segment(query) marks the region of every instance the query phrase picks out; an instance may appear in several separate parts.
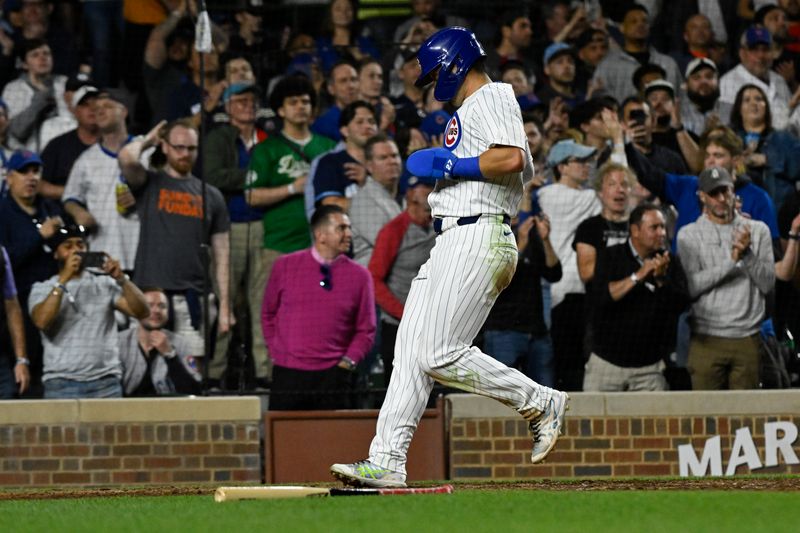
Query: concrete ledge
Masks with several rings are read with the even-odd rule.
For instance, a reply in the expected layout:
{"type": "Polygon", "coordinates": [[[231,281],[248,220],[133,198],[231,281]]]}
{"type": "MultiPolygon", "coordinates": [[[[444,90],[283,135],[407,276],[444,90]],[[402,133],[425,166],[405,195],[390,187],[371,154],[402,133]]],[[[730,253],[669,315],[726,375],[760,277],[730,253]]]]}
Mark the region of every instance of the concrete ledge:
{"type": "MultiPolygon", "coordinates": [[[[738,415],[791,414],[800,413],[800,390],[783,390],[719,391],[698,392],[692,391],[609,393],[570,393],[570,410],[568,415],[577,417],[610,416],[685,415],[699,416],[738,415]]],[[[494,400],[471,394],[453,394],[446,397],[450,403],[451,417],[455,419],[503,418],[516,417],[517,412],[494,400]]]]}
{"type": "Polygon", "coordinates": [[[68,423],[77,423],[79,414],[78,400],[21,400],[11,401],[0,401],[0,426],[9,425],[68,423]]]}
{"type": "Polygon", "coordinates": [[[250,397],[210,398],[191,397],[185,398],[120,399],[106,400],[79,400],[80,422],[157,422],[242,421],[246,420],[261,421],[260,400],[255,396],[250,397]]]}
{"type": "Polygon", "coordinates": [[[0,425],[24,424],[83,423],[165,422],[244,421],[260,422],[261,416],[260,399],[256,396],[249,397],[224,397],[204,398],[198,397],[176,398],[128,399],[6,401],[0,403],[0,425]]]}

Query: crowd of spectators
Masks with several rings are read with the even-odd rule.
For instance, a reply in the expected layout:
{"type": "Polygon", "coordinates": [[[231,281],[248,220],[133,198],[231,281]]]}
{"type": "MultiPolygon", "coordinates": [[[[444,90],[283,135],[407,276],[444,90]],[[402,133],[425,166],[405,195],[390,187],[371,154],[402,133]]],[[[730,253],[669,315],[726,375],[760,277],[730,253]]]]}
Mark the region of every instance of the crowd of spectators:
{"type": "Polygon", "coordinates": [[[771,385],[765,367],[796,373],[796,353],[776,358],[767,343],[794,353],[792,341],[800,332],[800,6],[797,0],[613,1],[526,0],[489,6],[478,2],[334,0],[315,7],[314,17],[262,0],[209,1],[211,50],[199,53],[195,40],[199,12],[197,0],[3,0],[0,4],[0,261],[4,305],[0,311],[0,397],[97,397],[187,394],[228,389],[272,391],[272,408],[301,409],[362,406],[359,394],[373,373],[390,377],[397,328],[411,281],[427,259],[436,237],[427,197],[438,184],[409,174],[403,162],[415,150],[444,144],[456,109],[435,99],[430,87],[417,87],[416,48],[442,26],[472,27],[485,48],[484,68],[495,81],[509,83],[517,97],[536,170],[517,213],[491,213],[510,216],[519,251],[517,273],[494,307],[479,338],[487,352],[549,387],[593,391],[750,388],[771,385]]]}

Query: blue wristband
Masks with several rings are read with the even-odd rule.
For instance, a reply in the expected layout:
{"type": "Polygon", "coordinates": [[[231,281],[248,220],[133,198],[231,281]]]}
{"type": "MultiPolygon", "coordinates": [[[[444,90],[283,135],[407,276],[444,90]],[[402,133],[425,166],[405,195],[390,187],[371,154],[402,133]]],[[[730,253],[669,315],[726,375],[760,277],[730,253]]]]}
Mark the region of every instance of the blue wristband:
{"type": "Polygon", "coordinates": [[[452,173],[455,178],[462,178],[483,179],[484,177],[480,170],[479,157],[471,157],[469,158],[464,158],[458,159],[454,165],[452,173]]]}

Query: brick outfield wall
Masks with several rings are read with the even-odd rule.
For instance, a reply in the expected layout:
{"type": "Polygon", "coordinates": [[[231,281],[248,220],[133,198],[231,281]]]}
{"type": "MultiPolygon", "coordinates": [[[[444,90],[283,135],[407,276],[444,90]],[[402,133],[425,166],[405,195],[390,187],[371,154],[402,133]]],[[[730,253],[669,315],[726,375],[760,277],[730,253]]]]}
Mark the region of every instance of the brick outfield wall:
{"type": "MultiPolygon", "coordinates": [[[[517,418],[453,418],[451,423],[450,444],[451,461],[450,468],[451,479],[509,479],[549,477],[623,476],[679,476],[679,468],[677,446],[691,442],[699,459],[706,439],[717,435],[721,436],[723,472],[727,464],[737,428],[748,427],[763,463],[764,427],[765,422],[790,421],[800,428],[800,416],[654,416],[624,417],[568,417],[565,431],[544,464],[534,465],[530,463],[531,439],[527,423],[517,418]]],[[[800,473],[800,465],[785,465],[782,460],[778,466],[752,471],[759,474],[782,473],[800,473]]],[[[746,466],[739,466],[737,474],[751,473],[746,466]]]]}
{"type": "Polygon", "coordinates": [[[234,398],[115,399],[105,400],[12,401],[0,403],[0,486],[58,486],[207,483],[232,482],[259,482],[262,478],[260,439],[260,400],[256,397],[234,398]]]}
{"type": "Polygon", "coordinates": [[[165,483],[242,482],[258,482],[261,478],[261,467],[258,425],[253,423],[193,423],[171,424],[149,423],[101,424],[44,425],[21,425],[0,427],[0,486],[91,485],[165,483]]]}

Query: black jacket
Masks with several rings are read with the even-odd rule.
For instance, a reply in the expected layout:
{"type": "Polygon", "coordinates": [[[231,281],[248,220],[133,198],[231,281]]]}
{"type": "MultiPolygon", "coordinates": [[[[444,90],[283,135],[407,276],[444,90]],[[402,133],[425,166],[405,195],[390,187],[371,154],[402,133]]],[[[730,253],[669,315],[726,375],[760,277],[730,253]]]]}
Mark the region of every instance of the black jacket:
{"type": "Polygon", "coordinates": [[[609,247],[604,254],[598,254],[590,303],[592,307],[592,323],[593,329],[592,352],[614,365],[625,367],[640,367],[656,363],[671,352],[675,343],[677,320],[680,313],[688,307],[689,301],[686,277],[677,256],[672,256],[666,276],[657,283],[651,278],[642,281],[617,302],[612,299],[609,290],[609,283],[624,279],[641,268],[632,251],[629,242],[609,247]]]}

